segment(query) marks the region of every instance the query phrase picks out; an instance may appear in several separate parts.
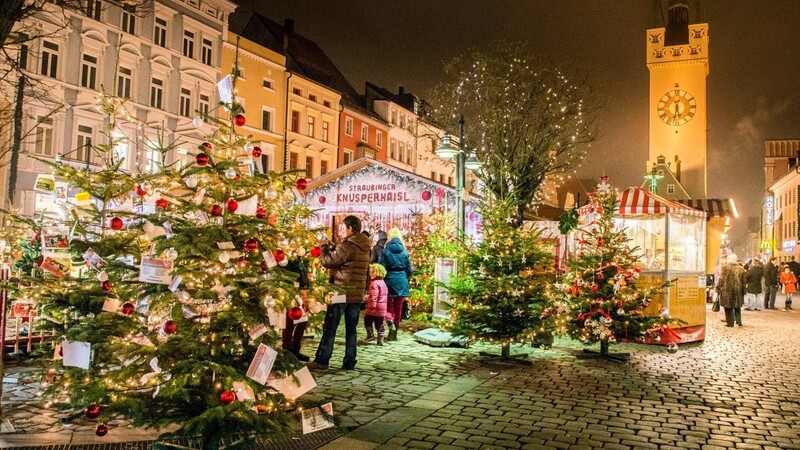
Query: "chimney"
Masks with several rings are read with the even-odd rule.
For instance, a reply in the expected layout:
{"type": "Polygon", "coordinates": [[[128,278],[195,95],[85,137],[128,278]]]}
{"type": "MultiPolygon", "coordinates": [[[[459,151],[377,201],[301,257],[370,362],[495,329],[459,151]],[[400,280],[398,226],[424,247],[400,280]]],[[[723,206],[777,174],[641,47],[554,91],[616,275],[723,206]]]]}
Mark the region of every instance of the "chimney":
{"type": "Polygon", "coordinates": [[[676,178],[680,183],[681,179],[681,162],[678,157],[679,156],[675,155],[674,160],[676,165],[675,168],[675,174],[676,178]]]}
{"type": "Polygon", "coordinates": [[[289,44],[289,36],[294,33],[294,23],[293,19],[286,18],[284,22],[283,46],[283,52],[284,56],[288,56],[289,44]]]}
{"type": "Polygon", "coordinates": [[[397,94],[403,96],[405,92],[404,90],[404,86],[402,85],[400,85],[398,89],[399,94],[397,94]]]}

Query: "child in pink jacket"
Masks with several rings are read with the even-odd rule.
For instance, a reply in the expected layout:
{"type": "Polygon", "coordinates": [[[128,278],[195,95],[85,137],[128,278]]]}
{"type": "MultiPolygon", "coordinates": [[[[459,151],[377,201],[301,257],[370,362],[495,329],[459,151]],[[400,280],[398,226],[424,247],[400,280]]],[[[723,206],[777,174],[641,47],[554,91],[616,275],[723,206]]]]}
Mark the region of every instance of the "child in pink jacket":
{"type": "Polygon", "coordinates": [[[371,281],[369,287],[369,292],[368,301],[365,312],[364,322],[367,333],[367,341],[374,340],[373,324],[377,329],[377,345],[382,346],[384,334],[384,318],[386,315],[388,296],[388,289],[383,279],[387,272],[383,265],[379,264],[371,264],[369,271],[371,281]]]}

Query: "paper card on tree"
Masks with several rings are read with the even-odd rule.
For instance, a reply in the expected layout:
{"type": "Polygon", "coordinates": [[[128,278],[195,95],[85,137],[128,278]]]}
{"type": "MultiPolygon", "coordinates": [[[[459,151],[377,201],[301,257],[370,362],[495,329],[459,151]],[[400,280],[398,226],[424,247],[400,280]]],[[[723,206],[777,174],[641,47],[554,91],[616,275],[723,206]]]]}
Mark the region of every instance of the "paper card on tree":
{"type": "Polygon", "coordinates": [[[53,227],[43,227],[41,232],[42,248],[42,253],[48,253],[48,251],[61,251],[69,249],[69,228],[64,226],[55,226],[53,227]]]}
{"type": "Polygon", "coordinates": [[[109,298],[104,301],[102,308],[102,311],[116,313],[120,310],[121,304],[119,300],[111,298],[109,298]]]}
{"type": "Polygon", "coordinates": [[[71,261],[69,257],[63,258],[55,258],[48,256],[43,259],[43,260],[40,266],[43,270],[54,275],[59,278],[63,278],[67,273],[69,273],[71,261]]]}
{"type": "Polygon", "coordinates": [[[304,367],[292,375],[282,379],[275,379],[267,381],[267,385],[271,387],[282,394],[288,399],[294,400],[314,388],[316,384],[308,368],[304,367]]]}
{"type": "Polygon", "coordinates": [[[255,401],[255,395],[253,390],[250,386],[245,383],[241,382],[232,382],[233,391],[239,401],[255,401]]]}
{"type": "Polygon", "coordinates": [[[271,250],[266,250],[262,252],[262,253],[264,260],[266,263],[269,269],[273,268],[278,265],[278,263],[273,254],[271,250]]]}
{"type": "Polygon", "coordinates": [[[238,208],[234,214],[240,215],[244,215],[255,216],[258,205],[258,197],[255,195],[247,199],[240,201],[238,208]]]}
{"type": "Polygon", "coordinates": [[[298,324],[306,322],[308,322],[308,315],[304,314],[301,318],[294,320],[293,321],[294,324],[298,324]]]}
{"type": "Polygon", "coordinates": [[[133,201],[131,197],[127,195],[123,194],[113,198],[106,204],[107,209],[112,210],[117,210],[128,211],[132,210],[133,206],[133,201]]]}
{"type": "Polygon", "coordinates": [[[261,336],[268,331],[268,330],[267,326],[263,324],[260,324],[254,328],[248,333],[251,340],[254,340],[261,336]]]}
{"type": "Polygon", "coordinates": [[[207,213],[203,211],[198,211],[196,215],[196,217],[199,223],[202,224],[208,223],[209,219],[207,213]]]}
{"type": "Polygon", "coordinates": [[[87,262],[87,264],[93,268],[98,270],[105,266],[105,262],[100,256],[95,253],[90,246],[82,255],[83,259],[87,262]]]}
{"type": "Polygon", "coordinates": [[[54,175],[50,174],[39,174],[36,179],[34,187],[34,191],[50,194],[55,194],[55,180],[54,175]]]}
{"type": "Polygon", "coordinates": [[[332,419],[333,412],[332,403],[327,403],[318,408],[304,409],[302,412],[302,425],[303,433],[306,434],[318,431],[335,426],[335,425],[332,419]],[[327,414],[327,418],[323,412],[323,411],[327,414]]]}
{"type": "Polygon", "coordinates": [[[168,285],[171,283],[171,278],[170,273],[173,267],[173,260],[153,258],[143,256],[141,259],[139,281],[149,283],[168,285]]]}
{"type": "Polygon", "coordinates": [[[199,188],[193,197],[193,202],[197,205],[199,205],[203,200],[206,193],[206,189],[204,188],[199,188]]]}
{"type": "Polygon", "coordinates": [[[168,288],[172,293],[176,292],[182,281],[182,277],[179,275],[173,278],[169,284],[168,288]]]}
{"type": "Polygon", "coordinates": [[[266,383],[271,370],[277,356],[277,352],[273,349],[263,344],[260,344],[246,373],[247,376],[257,382],[263,385],[266,383]]]}
{"type": "Polygon", "coordinates": [[[131,341],[132,343],[143,346],[149,346],[151,347],[155,345],[147,337],[140,333],[133,337],[131,341]]]}
{"type": "Polygon", "coordinates": [[[62,341],[63,357],[63,366],[76,367],[84,369],[89,369],[91,349],[91,344],[88,342],[74,341],[76,342],[62,341]]]}
{"type": "Polygon", "coordinates": [[[154,226],[151,232],[147,233],[146,234],[148,238],[148,239],[153,240],[158,237],[162,236],[166,234],[166,230],[163,227],[159,226],[154,226]]]}
{"type": "Polygon", "coordinates": [[[162,225],[164,229],[166,237],[170,238],[175,235],[174,234],[172,229],[171,224],[169,221],[165,221],[162,225]]]}
{"type": "Polygon", "coordinates": [[[231,104],[233,101],[233,84],[232,77],[229,73],[228,75],[218,82],[217,85],[220,101],[231,104]]]}
{"type": "Polygon", "coordinates": [[[347,298],[345,294],[338,294],[338,292],[332,292],[330,296],[330,300],[329,303],[331,304],[346,303],[347,299],[347,298]]]}
{"type": "Polygon", "coordinates": [[[279,318],[280,314],[272,308],[268,308],[267,311],[268,318],[271,326],[276,328],[279,322],[279,318]]]}
{"type": "Polygon", "coordinates": [[[236,248],[233,242],[227,241],[229,242],[218,242],[217,245],[219,249],[224,250],[231,250],[236,248]]]}

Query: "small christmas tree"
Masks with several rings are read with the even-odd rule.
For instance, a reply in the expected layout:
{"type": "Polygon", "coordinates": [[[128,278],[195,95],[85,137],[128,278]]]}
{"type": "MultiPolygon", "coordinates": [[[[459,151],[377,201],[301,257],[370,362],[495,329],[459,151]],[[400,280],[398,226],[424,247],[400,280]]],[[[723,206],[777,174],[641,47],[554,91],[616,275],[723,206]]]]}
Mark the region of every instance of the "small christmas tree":
{"type": "Polygon", "coordinates": [[[551,282],[552,251],[544,246],[538,231],[531,227],[521,226],[515,221],[517,206],[510,201],[498,201],[482,208],[484,233],[482,241],[465,252],[465,272],[452,279],[449,289],[453,305],[450,329],[454,335],[467,337],[471,339],[500,343],[503,359],[510,358],[510,345],[515,342],[522,343],[541,334],[549,333],[551,326],[551,317],[542,315],[549,305],[549,286],[551,282]]]}
{"type": "Polygon", "coordinates": [[[596,192],[590,194],[590,202],[585,208],[584,226],[579,226],[574,219],[574,212],[565,213],[562,219],[562,232],[569,232],[577,226],[576,237],[579,241],[576,259],[567,262],[568,268],[558,286],[561,299],[547,314],[558,314],[561,331],[586,344],[601,343],[600,357],[623,360],[627,359],[627,354],[609,354],[608,344],[622,340],[632,341],[651,337],[658,340],[662,332],[670,332],[668,312],[664,311],[659,315],[649,315],[646,311],[651,304],[654,296],[663,286],[644,288],[637,286],[640,270],[635,266],[639,259],[638,248],[629,248],[629,239],[623,230],[614,224],[618,193],[607,184],[607,177],[602,177],[596,192]]]}

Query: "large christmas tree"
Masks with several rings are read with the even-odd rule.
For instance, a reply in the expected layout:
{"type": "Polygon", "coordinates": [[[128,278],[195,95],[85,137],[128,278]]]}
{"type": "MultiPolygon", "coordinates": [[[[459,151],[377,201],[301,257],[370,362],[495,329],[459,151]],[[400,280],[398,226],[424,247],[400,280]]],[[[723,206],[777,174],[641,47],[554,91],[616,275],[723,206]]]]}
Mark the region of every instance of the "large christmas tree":
{"type": "Polygon", "coordinates": [[[135,426],[179,424],[182,435],[201,436],[205,448],[216,448],[224,436],[249,433],[275,433],[289,431],[294,398],[279,384],[269,388],[267,378],[283,379],[302,366],[294,356],[276,346],[281,320],[303,320],[307,313],[320,310],[325,293],[320,285],[300,290],[298,270],[314,270],[317,252],[315,232],[302,226],[310,213],[301,200],[306,181],[293,174],[261,174],[253,170],[252,159],[261,153],[238,129],[246,123],[243,109],[236,103],[223,104],[229,114],[222,120],[206,115],[195,119],[195,126],[208,120],[217,126],[194,155],[194,163],[165,165],[161,163],[172,146],[159,139],[149,145],[159,156],[154,173],[134,174],[121,170],[122,160],[115,160],[116,118],[124,101],[105,96],[99,104],[109,113],[107,142],[92,148],[104,162],[101,170],[86,171],[56,162],[51,164],[56,178],[69,181],[70,192],[77,192],[66,218],[42,226],[44,279],[27,279],[43,312],[58,334],[59,348],[47,354],[46,396],[53,405],[84,411],[86,418],[98,420],[96,434],[103,435],[110,430],[103,422],[120,415],[131,420],[135,426]]]}
{"type": "Polygon", "coordinates": [[[465,251],[464,272],[452,279],[449,286],[450,296],[453,304],[450,328],[453,334],[481,341],[500,343],[503,358],[509,358],[511,343],[522,343],[549,333],[551,329],[552,317],[542,314],[549,308],[549,287],[552,281],[552,250],[545,247],[538,231],[531,227],[518,225],[516,217],[517,206],[512,202],[499,200],[482,208],[484,233],[481,242],[465,251]]]}
{"type": "Polygon", "coordinates": [[[661,334],[671,332],[668,310],[662,309],[658,315],[649,313],[655,296],[664,286],[658,285],[644,288],[636,284],[641,271],[635,266],[639,258],[638,248],[631,248],[625,231],[615,224],[615,215],[617,203],[617,192],[608,185],[607,178],[602,177],[596,192],[590,194],[590,203],[582,209],[584,214],[582,225],[575,221],[573,212],[565,214],[562,220],[562,232],[575,231],[578,245],[576,258],[567,262],[567,270],[558,286],[561,300],[546,314],[559,316],[560,331],[587,344],[601,343],[600,356],[616,359],[627,359],[625,354],[614,355],[608,352],[608,344],[620,341],[640,341],[646,339],[660,340],[661,334]]]}

